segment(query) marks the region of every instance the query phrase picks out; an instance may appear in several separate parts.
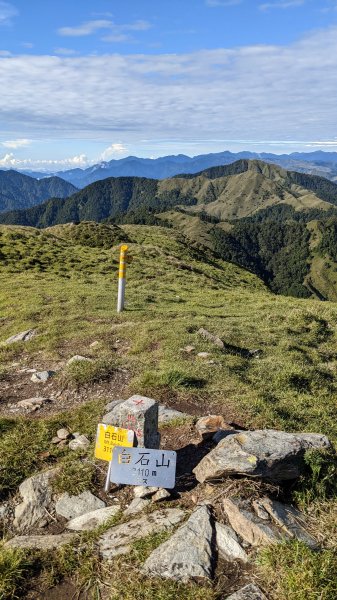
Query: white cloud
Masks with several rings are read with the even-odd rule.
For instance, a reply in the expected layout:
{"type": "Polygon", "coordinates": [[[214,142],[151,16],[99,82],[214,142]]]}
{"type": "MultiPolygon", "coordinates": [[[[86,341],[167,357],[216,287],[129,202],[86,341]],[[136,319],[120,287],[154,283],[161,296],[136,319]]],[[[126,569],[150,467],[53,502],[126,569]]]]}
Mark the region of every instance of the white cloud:
{"type": "Polygon", "coordinates": [[[8,57],[12,56],[12,53],[10,51],[4,50],[0,50],[0,57],[8,57]]]}
{"type": "Polygon", "coordinates": [[[26,147],[30,145],[31,144],[31,140],[24,138],[21,139],[11,140],[0,142],[0,145],[6,148],[12,149],[16,149],[26,147]]]}
{"type": "Polygon", "coordinates": [[[84,154],[68,158],[56,160],[48,159],[31,159],[33,158],[19,159],[12,153],[7,153],[0,160],[0,167],[18,169],[38,169],[44,171],[62,169],[69,169],[77,167],[84,168],[88,166],[89,162],[87,156],[84,154]]]}
{"type": "Polygon", "coordinates": [[[262,11],[268,11],[274,9],[283,9],[294,8],[305,5],[306,0],[282,0],[284,1],[276,2],[269,2],[259,5],[259,9],[262,11]]]}
{"type": "Polygon", "coordinates": [[[79,53],[76,50],[68,48],[63,47],[59,47],[54,49],[54,53],[57,54],[64,56],[73,56],[79,53]]]}
{"type": "Polygon", "coordinates": [[[121,143],[113,143],[102,152],[100,156],[99,160],[105,161],[109,160],[114,156],[118,156],[127,152],[127,147],[121,143]]]}
{"type": "Polygon", "coordinates": [[[144,138],[156,140],[166,138],[180,141],[219,139],[239,140],[243,138],[254,140],[333,140],[337,132],[337,26],[311,34],[288,46],[261,45],[227,49],[207,50],[186,54],[120,55],[82,56],[74,57],[25,55],[0,59],[0,122],[6,123],[7,139],[26,138],[89,139],[102,140],[121,139],[128,146],[144,138]]]}
{"type": "Polygon", "coordinates": [[[9,3],[4,1],[0,1],[0,25],[7,25],[11,23],[13,17],[14,17],[18,15],[18,11],[15,6],[9,3]]]}
{"type": "Polygon", "coordinates": [[[58,34],[62,36],[78,37],[91,35],[103,30],[108,32],[102,38],[103,41],[112,42],[124,42],[131,38],[128,32],[145,31],[149,29],[151,25],[148,21],[142,20],[138,20],[134,22],[125,24],[116,24],[113,20],[101,19],[99,20],[92,20],[73,27],[63,27],[58,30],[58,34]]]}
{"type": "Polygon", "coordinates": [[[58,30],[58,34],[62,36],[66,36],[75,37],[85,36],[93,34],[100,30],[105,29],[111,29],[112,25],[113,25],[112,21],[100,19],[101,20],[93,20],[85,22],[77,26],[69,27],[63,27],[58,30]]]}
{"type": "Polygon", "coordinates": [[[233,6],[241,4],[244,0],[206,0],[206,6],[213,7],[226,7],[233,6]]]}

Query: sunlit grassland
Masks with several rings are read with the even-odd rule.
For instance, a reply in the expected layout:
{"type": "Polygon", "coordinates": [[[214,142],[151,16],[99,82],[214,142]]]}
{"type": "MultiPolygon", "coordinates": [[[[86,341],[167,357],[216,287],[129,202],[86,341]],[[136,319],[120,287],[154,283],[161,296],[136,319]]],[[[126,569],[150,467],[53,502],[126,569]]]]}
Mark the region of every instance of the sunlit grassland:
{"type": "MultiPolygon", "coordinates": [[[[336,410],[337,406],[337,304],[272,295],[257,277],[238,267],[198,253],[171,229],[131,226],[122,227],[130,241],[130,254],[133,259],[127,270],[126,310],[120,315],[116,314],[118,243],[108,249],[85,246],[61,238],[62,228],[55,233],[19,228],[1,228],[0,342],[23,329],[36,328],[38,335],[28,343],[0,347],[0,377],[17,368],[12,362],[21,362],[23,356],[45,368],[75,354],[90,355],[94,362],[90,367],[59,373],[60,385],[87,384],[99,375],[113,377],[115,367],[129,371],[129,393],[143,393],[170,404],[188,403],[193,413],[221,411],[247,426],[284,428],[289,431],[314,431],[328,434],[334,442],[337,438],[336,410]],[[201,326],[224,340],[227,349],[221,351],[198,335],[201,326]],[[195,352],[189,354],[181,350],[187,345],[195,345],[195,352]],[[209,352],[207,360],[196,357],[197,352],[209,352]],[[249,357],[246,351],[258,349],[258,357],[249,357]],[[101,342],[95,350],[89,348],[95,340],[101,342]],[[116,341],[120,350],[116,356],[116,341]]],[[[57,481],[57,490],[74,490],[95,485],[92,453],[96,427],[105,403],[104,399],[52,417],[31,420],[24,418],[0,418],[0,480],[2,498],[12,493],[26,476],[47,467],[62,464],[61,474],[57,481]],[[91,441],[89,460],[49,444],[60,426],[86,434],[91,441]]],[[[48,570],[56,574],[53,584],[67,574],[81,587],[100,586],[103,579],[111,582],[110,597],[143,600],[167,600],[175,598],[218,600],[224,597],[222,588],[188,586],[143,578],[136,570],[150,549],[158,544],[158,539],[136,546],[129,558],[108,566],[101,564],[93,547],[82,546],[81,562],[76,549],[41,560],[46,578],[48,570]]],[[[277,588],[277,600],[301,598],[333,600],[335,582],[327,571],[336,563],[331,549],[320,555],[301,549],[286,546],[274,554],[263,554],[260,576],[271,595],[277,588]],[[275,588],[275,572],[282,572],[282,582],[275,588]]],[[[20,594],[21,581],[34,571],[36,562],[27,553],[0,551],[0,570],[4,583],[0,591],[5,599],[20,594]]],[[[323,510],[317,510],[317,522],[332,533],[335,508],[333,501],[327,501],[323,510]]],[[[329,548],[334,535],[329,532],[329,548]]]]}

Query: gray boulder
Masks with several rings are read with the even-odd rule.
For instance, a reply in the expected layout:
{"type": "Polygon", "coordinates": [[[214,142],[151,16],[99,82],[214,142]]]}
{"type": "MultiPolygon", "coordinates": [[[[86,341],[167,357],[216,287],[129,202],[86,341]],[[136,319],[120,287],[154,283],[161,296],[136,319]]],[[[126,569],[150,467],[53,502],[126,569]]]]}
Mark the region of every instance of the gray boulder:
{"type": "Polygon", "coordinates": [[[98,509],[91,511],[73,519],[72,519],[67,523],[66,528],[75,531],[90,531],[94,529],[103,524],[120,511],[120,506],[116,504],[116,505],[98,509]]]}
{"type": "Polygon", "coordinates": [[[62,494],[62,495],[56,503],[55,508],[56,514],[64,517],[67,519],[72,519],[98,509],[104,508],[107,505],[101,500],[92,494],[90,491],[87,490],[76,496],[71,496],[67,493],[62,494]]]}
{"type": "Polygon", "coordinates": [[[66,364],[68,366],[76,362],[92,362],[92,359],[85,357],[81,355],[74,355],[68,360],[66,364]]]}
{"type": "Polygon", "coordinates": [[[105,559],[110,560],[116,556],[129,553],[133,542],[146,536],[155,533],[168,529],[178,524],[183,519],[185,512],[180,509],[167,509],[162,511],[157,511],[148,515],[143,516],[123,524],[112,527],[99,538],[98,544],[100,555],[105,559]]]}
{"type": "Polygon", "coordinates": [[[213,529],[211,521],[211,514],[208,506],[199,506],[192,514],[188,521],[177,530],[168,541],[165,542],[153,551],[143,565],[142,572],[149,576],[157,576],[187,582],[192,579],[211,579],[212,575],[212,545],[213,529]]]}
{"type": "Polygon", "coordinates": [[[7,345],[18,342],[26,342],[32,339],[36,334],[36,330],[32,329],[27,330],[14,335],[8,338],[5,342],[6,346],[7,345]]]}
{"type": "Polygon", "coordinates": [[[14,527],[22,531],[26,530],[33,526],[44,526],[49,519],[48,514],[52,508],[52,496],[51,481],[57,471],[54,469],[33,476],[25,480],[19,487],[19,492],[22,498],[22,502],[15,507],[14,527]]]}
{"type": "Polygon", "coordinates": [[[235,593],[228,597],[227,596],[227,600],[267,600],[266,596],[262,592],[255,584],[248,584],[235,593]]]}
{"type": "Polygon", "coordinates": [[[321,449],[331,448],[331,444],[326,436],[318,434],[302,433],[293,434],[274,430],[259,430],[242,432],[227,436],[209,453],[204,457],[194,470],[196,477],[199,482],[218,480],[229,475],[240,474],[267,479],[276,482],[294,479],[300,475],[304,467],[304,455],[306,450],[314,448],[321,449]]]}

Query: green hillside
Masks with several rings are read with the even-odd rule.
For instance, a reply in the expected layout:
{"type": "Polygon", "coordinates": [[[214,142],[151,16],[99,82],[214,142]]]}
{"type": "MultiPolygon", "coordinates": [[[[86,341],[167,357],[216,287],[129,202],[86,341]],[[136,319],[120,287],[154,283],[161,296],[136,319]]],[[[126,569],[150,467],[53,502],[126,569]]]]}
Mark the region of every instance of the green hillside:
{"type": "MultiPolygon", "coordinates": [[[[136,225],[108,228],[104,225],[86,223],[43,230],[9,226],[1,226],[0,341],[20,331],[34,327],[38,334],[29,342],[0,346],[0,498],[6,501],[24,478],[45,468],[62,466],[57,489],[78,493],[86,484],[98,494],[103,487],[102,469],[92,457],[96,426],[107,401],[139,392],[192,415],[223,414],[227,420],[248,427],[268,427],[296,431],[318,431],[337,441],[336,410],[337,386],[337,305],[273,295],[258,277],[192,245],[173,229],[136,225]],[[53,368],[57,373],[52,384],[53,402],[31,416],[18,416],[10,412],[9,385],[15,386],[17,397],[27,393],[27,368],[53,368]],[[133,261],[127,266],[127,309],[118,316],[115,309],[119,242],[123,238],[128,241],[133,261]],[[92,441],[88,452],[69,454],[67,447],[58,449],[50,442],[59,426],[85,434],[92,441]],[[225,347],[223,351],[198,335],[201,326],[223,339],[225,347]],[[76,353],[92,358],[90,365],[67,367],[65,362],[76,353]],[[190,354],[183,349],[190,344],[196,349],[190,354]],[[198,352],[208,352],[207,358],[198,358],[198,352]]],[[[100,528],[58,551],[11,552],[0,547],[0,590],[3,598],[51,597],[51,586],[60,594],[64,589],[99,595],[103,581],[113,582],[113,600],[175,600],[219,600],[227,596],[231,580],[217,572],[214,585],[153,580],[140,575],[137,568],[163,537],[154,536],[135,546],[130,558],[102,565],[95,544],[100,528]]],[[[332,600],[335,588],[333,556],[336,504],[330,485],[317,474],[311,478],[309,466],[307,483],[286,491],[306,511],[317,535],[324,540],[324,550],[318,554],[298,546],[278,546],[272,557],[263,552],[249,567],[249,575],[271,593],[278,584],[278,600],[289,600],[289,589],[298,600],[320,597],[332,600]]],[[[188,447],[191,429],[190,419],[163,429],[161,434],[188,447]]],[[[258,483],[244,479],[233,484],[243,493],[264,494],[258,483]]],[[[191,508],[191,493],[183,494],[175,501],[191,508]]]]}
{"type": "Polygon", "coordinates": [[[56,176],[43,178],[41,181],[13,170],[7,171],[0,171],[0,213],[2,212],[19,209],[25,209],[41,203],[52,197],[65,198],[75,193],[77,188],[70,183],[56,176]]]}

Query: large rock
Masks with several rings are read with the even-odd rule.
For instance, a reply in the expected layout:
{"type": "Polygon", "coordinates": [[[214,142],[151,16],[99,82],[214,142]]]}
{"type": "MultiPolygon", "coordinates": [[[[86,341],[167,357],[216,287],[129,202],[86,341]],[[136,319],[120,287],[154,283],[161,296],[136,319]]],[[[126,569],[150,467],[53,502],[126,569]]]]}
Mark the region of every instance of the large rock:
{"type": "Polygon", "coordinates": [[[294,479],[300,475],[304,467],[304,455],[305,451],[312,448],[323,449],[332,448],[327,437],[319,434],[294,434],[273,430],[258,430],[242,432],[227,437],[218,443],[216,448],[204,457],[194,470],[196,477],[199,482],[218,480],[229,475],[240,474],[264,478],[276,482],[294,479]]]}
{"type": "Polygon", "coordinates": [[[120,511],[120,505],[111,506],[91,511],[80,516],[70,520],[66,525],[67,529],[75,531],[90,531],[94,529],[103,524],[120,511]]]}
{"type": "Polygon", "coordinates": [[[267,600],[266,596],[262,592],[255,584],[248,584],[235,593],[228,597],[227,596],[227,600],[267,600]]]}
{"type": "Polygon", "coordinates": [[[67,519],[72,519],[98,509],[104,508],[107,505],[101,500],[92,494],[90,491],[87,490],[76,496],[71,496],[67,493],[62,494],[62,495],[56,503],[55,508],[56,514],[64,517],[67,519]]]}
{"type": "Polygon", "coordinates": [[[226,560],[240,560],[244,562],[248,562],[248,557],[246,553],[239,543],[236,535],[233,529],[223,524],[217,522],[215,525],[216,531],[216,539],[218,551],[219,555],[226,560]]]}
{"type": "Polygon", "coordinates": [[[19,487],[19,491],[22,498],[22,502],[16,506],[15,510],[14,527],[22,531],[26,530],[33,526],[44,526],[50,517],[48,513],[50,512],[52,505],[52,498],[51,479],[56,475],[56,470],[50,470],[33,476],[25,480],[19,487]]]}
{"type": "Polygon", "coordinates": [[[317,549],[319,545],[316,539],[311,536],[306,529],[306,524],[304,516],[300,511],[289,505],[286,505],[266,497],[260,500],[260,503],[273,520],[290,538],[294,538],[304,543],[313,549],[317,549]]]}
{"type": "Polygon", "coordinates": [[[32,329],[27,330],[14,335],[8,338],[5,342],[6,346],[7,345],[18,342],[26,342],[32,339],[36,334],[36,330],[32,329]]]}
{"type": "Polygon", "coordinates": [[[8,548],[36,549],[43,550],[48,550],[57,548],[63,545],[71,543],[76,537],[76,533],[65,533],[57,535],[49,535],[17,536],[6,542],[4,546],[8,548]]]}
{"type": "Polygon", "coordinates": [[[183,519],[185,512],[180,509],[168,509],[155,512],[113,527],[103,534],[98,540],[98,544],[100,555],[105,559],[110,560],[116,556],[129,553],[133,542],[148,535],[156,533],[170,528],[178,524],[183,519]]]}
{"type": "Polygon", "coordinates": [[[224,510],[231,526],[238,535],[252,546],[263,546],[281,541],[281,536],[276,528],[268,524],[250,511],[244,508],[241,508],[238,503],[226,498],[223,502],[224,510]]]}
{"type": "Polygon", "coordinates": [[[188,521],[177,530],[170,539],[162,544],[152,552],[144,564],[142,570],[146,575],[163,577],[185,582],[194,579],[211,579],[212,575],[212,545],[213,529],[211,521],[211,516],[209,507],[205,505],[198,508],[194,511],[188,521]]]}

